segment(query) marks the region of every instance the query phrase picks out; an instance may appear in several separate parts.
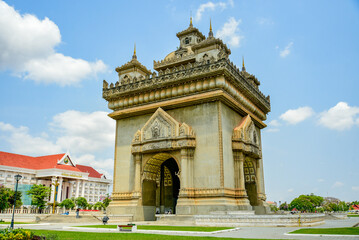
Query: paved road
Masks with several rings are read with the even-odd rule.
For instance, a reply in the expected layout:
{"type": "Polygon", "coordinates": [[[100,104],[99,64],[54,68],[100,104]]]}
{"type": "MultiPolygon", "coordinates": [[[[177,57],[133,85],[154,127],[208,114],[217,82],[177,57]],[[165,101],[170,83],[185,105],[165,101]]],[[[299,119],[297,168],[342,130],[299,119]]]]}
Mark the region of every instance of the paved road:
{"type": "MultiPolygon", "coordinates": [[[[285,234],[295,230],[300,229],[299,227],[242,227],[236,231],[227,232],[223,233],[212,234],[204,233],[199,235],[204,236],[209,236],[221,238],[225,237],[232,238],[251,238],[274,239],[303,239],[310,240],[308,239],[329,240],[359,240],[359,236],[315,236],[311,235],[307,236],[289,235],[285,235],[285,234]]],[[[93,229],[89,230],[88,228],[76,230],[64,229],[64,227],[78,226],[78,223],[52,223],[50,224],[43,224],[31,225],[27,224],[21,225],[17,225],[14,227],[20,227],[28,229],[58,230],[74,231],[97,232],[109,232],[105,229],[93,229]]],[[[359,222],[359,218],[349,218],[344,220],[326,220],[324,225],[316,226],[316,228],[350,227],[351,227],[359,222]]],[[[176,235],[184,235],[188,236],[194,234],[182,232],[171,233],[173,234],[166,233],[162,233],[158,232],[157,234],[176,235]]],[[[138,225],[144,224],[144,222],[137,222],[138,225]]],[[[0,228],[4,228],[4,225],[0,225],[0,228]]],[[[83,225],[88,225],[86,224],[80,224],[83,225]]],[[[199,236],[198,234],[195,235],[199,236]]]]}

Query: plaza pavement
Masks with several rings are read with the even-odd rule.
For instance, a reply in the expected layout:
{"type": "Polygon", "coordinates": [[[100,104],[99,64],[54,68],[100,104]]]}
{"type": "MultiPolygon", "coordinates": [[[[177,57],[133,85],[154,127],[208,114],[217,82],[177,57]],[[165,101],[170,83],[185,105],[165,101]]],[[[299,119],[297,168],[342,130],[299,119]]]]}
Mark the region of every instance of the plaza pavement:
{"type": "MultiPolygon", "coordinates": [[[[302,227],[242,227],[237,230],[227,231],[216,233],[195,233],[179,231],[174,232],[162,231],[144,231],[153,234],[175,235],[190,236],[210,236],[220,238],[226,237],[231,238],[250,238],[273,239],[297,239],[340,240],[350,240],[359,239],[359,236],[347,236],[343,235],[341,236],[305,235],[307,236],[299,235],[286,235],[288,233],[301,228],[302,227]]],[[[106,229],[82,228],[75,228],[75,226],[84,225],[93,225],[94,223],[85,224],[73,223],[46,223],[42,224],[19,224],[15,225],[16,229],[18,227],[29,229],[46,230],[73,231],[90,232],[115,232],[114,230],[106,229]]],[[[326,220],[324,224],[314,228],[328,228],[347,227],[351,227],[359,222],[359,218],[349,218],[342,220],[326,220]]],[[[135,222],[135,224],[140,225],[151,224],[151,222],[135,222]]],[[[8,226],[0,224],[0,228],[4,228],[8,226]]],[[[144,233],[143,230],[138,232],[144,233]]],[[[118,224],[124,224],[123,222],[118,224]]]]}

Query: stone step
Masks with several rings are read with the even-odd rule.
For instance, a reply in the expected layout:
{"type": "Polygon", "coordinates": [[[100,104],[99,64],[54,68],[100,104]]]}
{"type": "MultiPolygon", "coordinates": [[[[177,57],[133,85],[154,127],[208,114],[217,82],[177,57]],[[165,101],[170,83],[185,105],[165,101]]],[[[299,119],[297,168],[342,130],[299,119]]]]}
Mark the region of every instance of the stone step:
{"type": "Polygon", "coordinates": [[[68,222],[75,223],[97,223],[102,222],[100,217],[96,217],[91,215],[85,215],[81,216],[78,218],[77,219],[75,215],[49,215],[49,216],[45,218],[40,221],[42,223],[70,223],[68,222]]]}

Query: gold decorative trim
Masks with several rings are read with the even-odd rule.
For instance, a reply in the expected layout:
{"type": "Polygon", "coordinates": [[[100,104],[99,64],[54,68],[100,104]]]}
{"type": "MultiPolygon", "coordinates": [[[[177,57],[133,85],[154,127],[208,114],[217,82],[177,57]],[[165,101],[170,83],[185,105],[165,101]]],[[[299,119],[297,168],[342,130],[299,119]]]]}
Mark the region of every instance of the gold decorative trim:
{"type": "Polygon", "coordinates": [[[179,198],[202,198],[217,197],[221,197],[242,198],[247,198],[247,195],[246,190],[242,189],[224,188],[215,188],[211,189],[205,188],[186,188],[184,189],[180,189],[179,198]]]}

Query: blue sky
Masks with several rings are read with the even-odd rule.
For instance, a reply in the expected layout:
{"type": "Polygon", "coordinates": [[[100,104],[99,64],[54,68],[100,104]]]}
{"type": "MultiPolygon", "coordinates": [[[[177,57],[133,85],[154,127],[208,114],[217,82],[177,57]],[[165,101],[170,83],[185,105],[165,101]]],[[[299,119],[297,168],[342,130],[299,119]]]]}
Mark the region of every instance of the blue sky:
{"type": "Polygon", "coordinates": [[[261,82],[260,90],[271,97],[272,110],[266,122],[268,126],[262,133],[264,168],[267,196],[270,201],[289,201],[300,194],[314,194],[336,197],[346,201],[359,200],[359,99],[358,95],[359,85],[359,1],[353,1],[145,1],[6,1],[0,0],[0,150],[34,156],[70,151],[75,162],[90,165],[112,176],[114,140],[114,121],[105,116],[109,112],[106,102],[102,98],[102,79],[115,83],[117,78],[114,68],[130,61],[136,41],[138,60],[153,71],[153,60],[161,60],[179,45],[176,33],[188,27],[190,12],[192,12],[194,25],[207,36],[211,17],[214,34],[224,40],[232,51],[230,58],[239,67],[244,56],[247,71],[255,75],[261,82]]]}

